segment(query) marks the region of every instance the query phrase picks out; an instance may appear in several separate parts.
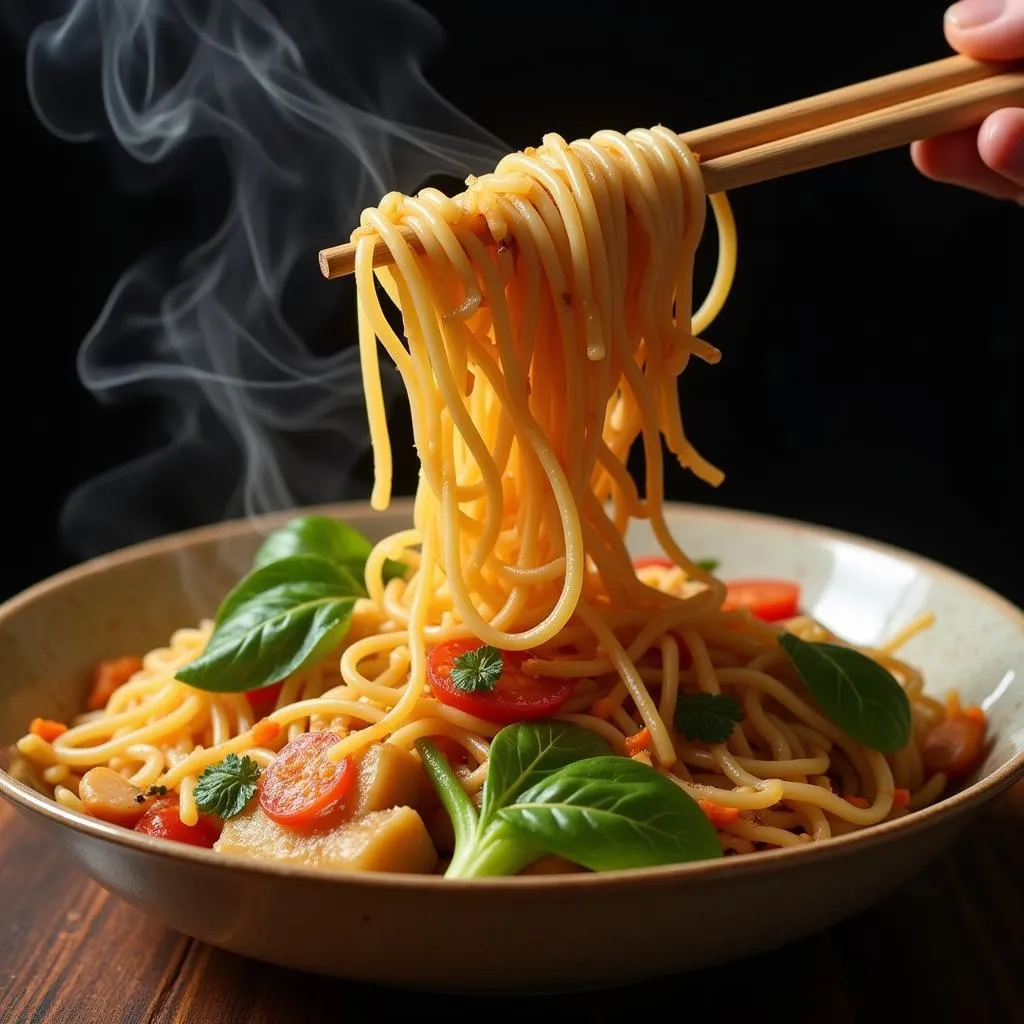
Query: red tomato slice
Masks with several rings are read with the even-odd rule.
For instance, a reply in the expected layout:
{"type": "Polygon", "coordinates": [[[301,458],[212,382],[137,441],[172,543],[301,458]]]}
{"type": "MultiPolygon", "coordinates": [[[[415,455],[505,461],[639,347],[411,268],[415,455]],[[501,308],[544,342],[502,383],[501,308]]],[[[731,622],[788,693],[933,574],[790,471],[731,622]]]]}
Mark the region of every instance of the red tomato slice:
{"type": "Polygon", "coordinates": [[[153,801],[135,826],[135,830],[148,835],[211,849],[220,836],[222,824],[216,817],[200,814],[197,824],[192,826],[183,823],[180,818],[178,795],[172,794],[153,801]]]}
{"type": "Polygon", "coordinates": [[[301,733],[282,749],[263,773],[260,782],[260,806],[267,816],[283,826],[300,829],[319,823],[342,803],[355,784],[357,772],[352,758],[344,758],[337,763],[328,759],[327,752],[338,743],[340,738],[333,732],[301,733]]]}
{"type": "Polygon", "coordinates": [[[727,583],[727,595],[722,607],[725,611],[741,609],[749,609],[756,617],[765,621],[777,621],[793,617],[797,614],[800,590],[797,584],[785,580],[760,579],[756,580],[735,580],[727,583]]]}
{"type": "Polygon", "coordinates": [[[503,667],[501,677],[492,691],[467,693],[455,687],[450,678],[454,662],[462,654],[480,648],[479,640],[452,640],[436,646],[430,651],[427,661],[428,676],[433,693],[442,703],[495,724],[508,724],[547,717],[555,713],[572,693],[573,680],[532,676],[523,671],[521,666],[528,656],[525,652],[502,651],[503,667]]]}
{"type": "Polygon", "coordinates": [[[650,567],[655,567],[672,568],[675,563],[670,559],[664,556],[647,556],[633,560],[634,569],[639,570],[650,567]]]}
{"type": "Polygon", "coordinates": [[[985,716],[961,713],[952,715],[933,728],[925,737],[921,750],[921,758],[926,769],[932,773],[944,772],[951,781],[961,779],[972,772],[982,760],[986,728],[985,716]]]}
{"type": "Polygon", "coordinates": [[[266,717],[273,711],[284,684],[283,682],[252,690],[246,691],[243,695],[247,698],[256,720],[266,717]]]}

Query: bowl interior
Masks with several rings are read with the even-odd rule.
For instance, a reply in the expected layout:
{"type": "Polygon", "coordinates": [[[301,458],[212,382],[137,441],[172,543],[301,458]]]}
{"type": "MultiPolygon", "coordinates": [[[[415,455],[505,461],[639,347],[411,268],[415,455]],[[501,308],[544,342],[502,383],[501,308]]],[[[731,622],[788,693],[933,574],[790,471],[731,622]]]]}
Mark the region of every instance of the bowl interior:
{"type": "MultiPolygon", "coordinates": [[[[910,640],[900,655],[924,670],[927,690],[939,697],[954,686],[966,702],[980,704],[989,715],[995,739],[981,773],[988,774],[1024,750],[1024,614],[980,585],[917,556],[839,533],[769,517],[695,506],[675,505],[667,513],[673,535],[692,556],[719,558],[722,577],[784,577],[801,583],[804,608],[826,626],[857,644],[880,643],[927,610],[935,614],[936,625],[910,640]]],[[[36,715],[65,719],[82,709],[90,668],[96,661],[124,653],[139,653],[166,643],[173,631],[213,615],[224,594],[247,570],[263,534],[290,515],[204,528],[110,555],[39,585],[0,608],[0,768],[10,767],[9,748],[36,715]]],[[[374,540],[409,524],[412,504],[402,500],[381,514],[363,503],[330,508],[374,540]]],[[[635,523],[626,538],[635,556],[660,553],[648,523],[635,523]]]]}

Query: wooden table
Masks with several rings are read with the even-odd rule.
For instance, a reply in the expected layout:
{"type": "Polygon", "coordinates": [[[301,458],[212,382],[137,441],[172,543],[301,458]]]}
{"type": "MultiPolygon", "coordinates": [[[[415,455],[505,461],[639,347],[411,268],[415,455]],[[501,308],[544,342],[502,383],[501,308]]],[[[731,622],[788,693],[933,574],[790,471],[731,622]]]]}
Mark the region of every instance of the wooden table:
{"type": "MultiPolygon", "coordinates": [[[[949,854],[881,904],[826,933],[744,962],[631,988],[601,993],[503,1001],[406,994],[301,974],[226,953],[166,929],[108,894],[46,845],[28,821],[0,802],[0,1020],[3,1024],[181,1022],[215,1024],[415,1020],[438,1010],[447,1021],[578,1021],[641,1024],[664,1005],[674,1021],[732,1021],[764,1024],[778,1016],[793,1022],[916,1022],[959,1021],[975,1024],[1024,1020],[1024,783],[1000,801],[949,854]]],[[[456,953],[471,962],[471,947],[456,953]]]]}

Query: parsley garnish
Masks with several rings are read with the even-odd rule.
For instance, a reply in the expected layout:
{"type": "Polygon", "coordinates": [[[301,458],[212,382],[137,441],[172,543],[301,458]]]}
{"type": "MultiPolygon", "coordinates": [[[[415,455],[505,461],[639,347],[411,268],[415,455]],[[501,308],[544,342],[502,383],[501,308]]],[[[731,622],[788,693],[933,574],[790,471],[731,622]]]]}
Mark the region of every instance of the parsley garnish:
{"type": "Polygon", "coordinates": [[[214,814],[226,820],[240,813],[255,793],[260,775],[260,767],[246,755],[240,758],[235,754],[228,754],[221,762],[208,766],[199,776],[194,791],[195,804],[201,811],[214,814]]]}
{"type": "Polygon", "coordinates": [[[706,559],[697,560],[695,564],[700,568],[709,573],[713,573],[720,565],[720,560],[712,558],[708,558],[706,559]]]}
{"type": "Polygon", "coordinates": [[[455,659],[450,674],[452,685],[458,690],[464,693],[488,693],[493,691],[501,677],[504,666],[501,651],[489,645],[483,645],[473,650],[464,652],[455,659]]]}
{"type": "Polygon", "coordinates": [[[710,743],[724,743],[730,736],[736,724],[743,720],[744,714],[738,702],[729,695],[702,692],[692,695],[680,694],[676,707],[675,720],[676,729],[689,740],[710,743]]]}

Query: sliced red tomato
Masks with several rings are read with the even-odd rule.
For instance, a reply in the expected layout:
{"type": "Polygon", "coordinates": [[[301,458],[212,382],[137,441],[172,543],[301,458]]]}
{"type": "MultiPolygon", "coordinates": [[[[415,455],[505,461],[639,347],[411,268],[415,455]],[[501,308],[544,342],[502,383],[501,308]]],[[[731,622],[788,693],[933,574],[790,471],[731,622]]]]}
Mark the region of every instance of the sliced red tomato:
{"type": "Polygon", "coordinates": [[[986,719],[981,709],[967,709],[963,712],[952,714],[932,729],[925,737],[921,750],[921,758],[926,769],[932,773],[944,772],[951,781],[961,779],[972,772],[980,764],[984,751],[984,743],[986,732],[986,719]]]}
{"type": "Polygon", "coordinates": [[[181,821],[178,796],[174,794],[154,800],[150,805],[135,826],[135,830],[148,835],[211,849],[220,836],[222,825],[219,819],[213,816],[201,814],[196,824],[190,826],[181,821]]]}
{"type": "Polygon", "coordinates": [[[326,754],[340,739],[336,734],[326,731],[301,734],[284,746],[263,773],[260,782],[260,806],[266,815],[283,826],[300,829],[318,824],[341,806],[355,784],[357,773],[353,760],[347,757],[337,762],[330,760],[326,754]]]}
{"type": "Polygon", "coordinates": [[[646,556],[634,560],[633,565],[636,570],[639,570],[650,567],[655,567],[672,568],[675,563],[670,559],[664,556],[646,556]]]}
{"type": "Polygon", "coordinates": [[[746,579],[727,582],[727,594],[722,610],[749,609],[756,617],[765,621],[777,621],[793,617],[797,614],[800,595],[799,585],[788,581],[772,579],[746,579]]]}
{"type": "Polygon", "coordinates": [[[547,717],[554,714],[572,693],[573,680],[528,675],[521,667],[529,655],[525,652],[501,651],[503,665],[501,675],[493,689],[489,691],[465,692],[454,685],[451,676],[457,657],[483,646],[476,640],[453,640],[438,645],[430,651],[427,661],[428,676],[433,693],[441,703],[496,724],[508,724],[547,717]]]}
{"type": "Polygon", "coordinates": [[[256,720],[266,717],[273,711],[284,684],[283,682],[256,689],[245,691],[244,696],[247,698],[256,720]]]}

